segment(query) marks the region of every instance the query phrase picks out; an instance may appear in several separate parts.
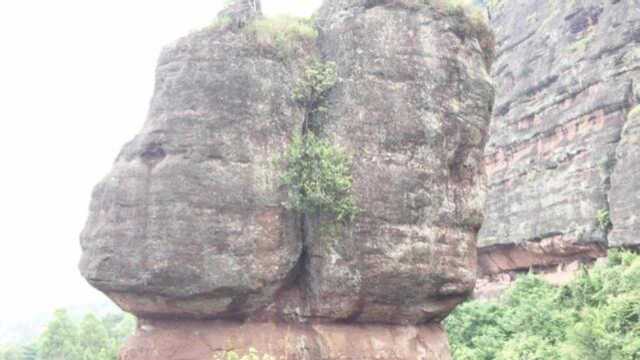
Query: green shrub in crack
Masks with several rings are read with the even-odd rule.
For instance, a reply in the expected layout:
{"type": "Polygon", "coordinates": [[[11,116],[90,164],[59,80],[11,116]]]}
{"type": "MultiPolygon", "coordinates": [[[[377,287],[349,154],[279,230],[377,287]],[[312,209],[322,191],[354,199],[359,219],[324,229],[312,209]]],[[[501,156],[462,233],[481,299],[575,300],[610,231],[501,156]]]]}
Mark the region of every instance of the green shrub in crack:
{"type": "Polygon", "coordinates": [[[314,59],[309,64],[293,90],[293,99],[301,106],[311,112],[326,112],[326,108],[322,105],[329,90],[334,87],[337,82],[337,77],[336,64],[333,62],[324,62],[314,59]]]}
{"type": "Polygon", "coordinates": [[[264,48],[271,48],[276,50],[280,57],[284,60],[291,58],[297,51],[314,42],[318,34],[310,19],[288,16],[277,16],[257,19],[247,26],[245,31],[254,37],[258,45],[264,48]]]}
{"type": "Polygon", "coordinates": [[[317,137],[311,131],[304,136],[296,136],[284,154],[285,170],[280,180],[288,187],[289,197],[289,207],[298,211],[313,214],[330,214],[339,222],[347,222],[352,220],[359,211],[354,202],[352,192],[351,161],[345,152],[328,141],[317,137]]]}
{"type": "Polygon", "coordinates": [[[612,223],[610,219],[610,214],[608,210],[604,209],[599,209],[596,215],[596,219],[598,224],[601,229],[605,231],[609,230],[612,225],[612,223]]]}

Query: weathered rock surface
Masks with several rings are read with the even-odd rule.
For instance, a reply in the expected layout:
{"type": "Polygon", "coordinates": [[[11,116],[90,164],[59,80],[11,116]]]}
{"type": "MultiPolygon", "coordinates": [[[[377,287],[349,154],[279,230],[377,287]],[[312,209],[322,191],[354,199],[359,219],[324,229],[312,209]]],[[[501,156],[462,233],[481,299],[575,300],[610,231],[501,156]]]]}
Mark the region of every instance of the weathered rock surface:
{"type": "Polygon", "coordinates": [[[286,199],[286,191],[279,188],[279,173],[273,162],[274,155],[282,152],[300,127],[301,112],[289,98],[296,78],[291,68],[258,49],[250,37],[223,29],[212,28],[185,37],[164,51],[158,63],[155,92],[147,121],[141,133],[122,150],[111,172],[95,189],[89,218],[81,237],[83,252],[80,269],[90,283],[107,294],[125,310],[141,316],[186,315],[197,317],[233,317],[244,316],[272,302],[274,293],[285,284],[299,257],[302,248],[297,217],[281,205],[286,199]]]}
{"type": "MultiPolygon", "coordinates": [[[[601,257],[596,260],[581,259],[570,263],[566,259],[562,259],[562,264],[546,267],[527,269],[526,274],[531,272],[541,279],[555,286],[562,286],[568,284],[579,276],[585,267],[590,267],[598,262],[607,261],[607,257],[601,257]]],[[[510,270],[491,275],[480,277],[476,283],[476,287],[473,294],[473,299],[494,300],[499,299],[512,285],[525,274],[521,271],[514,270],[510,270]]]]}
{"type": "MultiPolygon", "coordinates": [[[[502,253],[500,257],[520,260],[485,268],[481,265],[483,273],[493,273],[495,269],[524,268],[598,256],[607,245],[608,231],[597,222],[597,212],[608,210],[619,218],[626,216],[608,199],[609,189],[615,195],[618,184],[611,182],[611,174],[619,169],[615,156],[629,111],[638,101],[637,85],[640,80],[640,2],[636,0],[622,1],[586,1],[519,0],[497,2],[490,11],[497,42],[497,58],[492,69],[497,93],[488,146],[485,155],[489,189],[487,197],[486,218],[479,236],[480,253],[490,254],[493,249],[502,253]]],[[[622,231],[614,230],[612,245],[622,242],[622,231]]],[[[624,197],[635,196],[626,191],[624,197]]],[[[483,263],[491,263],[489,255],[483,263]]]]}
{"type": "Polygon", "coordinates": [[[494,93],[487,73],[492,49],[483,46],[491,35],[459,13],[448,13],[417,1],[327,0],[318,16],[318,44],[301,43],[297,54],[280,52],[245,29],[246,22],[260,17],[257,1],[240,0],[222,13],[229,18],[218,26],[189,35],[167,49],[159,61],[155,94],[147,121],[141,133],[123,149],[110,174],[96,187],[87,224],[81,238],[83,253],[80,269],[89,282],[142,321],[138,332],[121,355],[123,359],[155,359],[208,360],[219,350],[246,351],[250,346],[287,359],[382,359],[415,360],[448,359],[448,345],[438,322],[472,291],[476,274],[476,236],[483,218],[484,173],[482,159],[494,93]],[[350,224],[285,209],[287,191],[280,183],[281,165],[274,161],[311,119],[321,135],[343,148],[353,159],[354,198],[361,211],[350,224]],[[326,109],[313,118],[293,100],[293,90],[308,59],[317,55],[336,64],[339,81],[326,100],[326,109]]]}
{"type": "Polygon", "coordinates": [[[532,268],[536,269],[553,268],[560,264],[567,264],[575,261],[585,263],[607,255],[607,248],[601,243],[566,243],[562,237],[544,239],[540,242],[527,242],[519,244],[511,244],[491,246],[478,249],[478,265],[480,275],[490,275],[513,271],[527,271],[532,268]]]}
{"type": "MultiPolygon", "coordinates": [[[[609,235],[609,246],[619,246],[640,248],[640,106],[636,106],[630,113],[622,133],[621,140],[616,149],[616,164],[612,179],[612,186],[609,195],[611,221],[614,226],[609,235]]],[[[636,84],[637,94],[640,99],[640,77],[636,84]]],[[[636,55],[640,58],[640,44],[636,55]]]]}
{"type": "Polygon", "coordinates": [[[307,217],[308,283],[312,315],[361,322],[420,323],[443,317],[472,290],[475,280],[475,239],[482,220],[482,189],[483,184],[482,151],[486,141],[493,90],[486,69],[486,50],[481,47],[479,34],[461,32],[464,17],[447,15],[432,7],[421,5],[410,6],[396,1],[328,1],[320,10],[318,20],[321,30],[320,49],[325,58],[336,63],[340,81],[329,97],[328,111],[316,120],[324,135],[353,155],[353,174],[356,203],[363,210],[350,225],[332,227],[322,218],[307,217]]]}
{"type": "Polygon", "coordinates": [[[121,353],[121,360],[145,360],[172,359],[189,360],[194,359],[211,360],[227,351],[234,350],[240,354],[245,353],[247,348],[254,348],[260,353],[271,354],[275,359],[304,360],[342,360],[346,359],[361,360],[412,360],[450,360],[447,337],[443,329],[437,324],[416,327],[410,326],[328,324],[318,324],[303,326],[299,324],[271,323],[243,323],[218,321],[193,321],[143,320],[137,335],[125,347],[121,353]]]}

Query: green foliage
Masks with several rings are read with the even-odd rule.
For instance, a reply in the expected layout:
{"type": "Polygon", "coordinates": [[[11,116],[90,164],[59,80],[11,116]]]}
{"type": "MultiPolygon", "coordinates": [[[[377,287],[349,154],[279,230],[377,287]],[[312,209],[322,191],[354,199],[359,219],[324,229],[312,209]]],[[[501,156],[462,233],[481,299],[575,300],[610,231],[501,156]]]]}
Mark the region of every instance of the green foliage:
{"type": "Polygon", "coordinates": [[[596,219],[600,228],[605,231],[609,230],[612,225],[610,218],[610,214],[608,210],[604,209],[599,209],[601,210],[598,210],[596,215],[596,219]]]}
{"type": "Polygon", "coordinates": [[[124,341],[135,330],[135,321],[132,316],[120,314],[112,314],[99,318],[92,314],[88,314],[80,321],[74,321],[66,310],[56,310],[52,320],[48,323],[44,332],[36,342],[22,347],[0,347],[0,360],[116,360],[118,351],[124,341]]]}
{"type": "Polygon", "coordinates": [[[47,329],[42,336],[40,350],[41,356],[47,359],[80,359],[81,351],[78,346],[79,334],[78,327],[70,318],[65,310],[56,310],[54,314],[54,319],[48,324],[47,329]]]}
{"type": "Polygon", "coordinates": [[[524,334],[518,334],[505,343],[503,348],[497,355],[496,360],[561,360],[562,358],[560,352],[549,341],[542,337],[535,335],[531,336],[524,334]]]}
{"type": "Polygon", "coordinates": [[[319,34],[310,19],[288,16],[281,16],[256,19],[244,29],[247,33],[255,37],[257,44],[266,48],[274,48],[284,60],[294,55],[298,49],[304,48],[305,44],[313,43],[319,34]]]}
{"type": "Polygon", "coordinates": [[[304,137],[296,136],[284,154],[285,170],[280,180],[289,188],[289,203],[290,207],[299,211],[317,214],[329,214],[333,216],[339,221],[351,221],[358,211],[351,194],[352,182],[350,160],[343,150],[331,144],[328,140],[319,138],[312,133],[308,133],[304,137]]]}
{"type": "Polygon", "coordinates": [[[553,287],[536,276],[528,275],[518,279],[512,288],[499,300],[494,302],[474,301],[463,304],[445,321],[454,358],[458,360],[476,359],[517,360],[567,359],[572,360],[607,360],[640,359],[640,256],[631,252],[611,250],[606,264],[598,264],[590,270],[583,269],[575,280],[563,287],[553,287]]]}
{"type": "Polygon", "coordinates": [[[22,360],[22,353],[18,347],[14,346],[10,346],[6,345],[8,346],[0,346],[0,360],[22,360]]]}
{"type": "Polygon", "coordinates": [[[487,13],[486,9],[481,2],[470,0],[420,0],[425,3],[429,4],[451,16],[458,19],[452,23],[451,30],[463,40],[470,38],[477,38],[483,51],[485,64],[488,70],[489,69],[495,57],[495,36],[489,27],[487,13]]]}
{"type": "Polygon", "coordinates": [[[250,347],[249,353],[243,356],[238,355],[235,351],[230,351],[226,352],[221,355],[214,355],[213,360],[275,360],[275,358],[269,355],[265,354],[261,354],[256,350],[250,347]]]}
{"type": "Polygon", "coordinates": [[[324,62],[314,59],[309,64],[304,71],[303,75],[298,81],[293,91],[293,99],[300,105],[307,109],[322,112],[327,111],[322,105],[329,90],[333,88],[337,82],[337,75],[336,64],[333,62],[324,62]]]}

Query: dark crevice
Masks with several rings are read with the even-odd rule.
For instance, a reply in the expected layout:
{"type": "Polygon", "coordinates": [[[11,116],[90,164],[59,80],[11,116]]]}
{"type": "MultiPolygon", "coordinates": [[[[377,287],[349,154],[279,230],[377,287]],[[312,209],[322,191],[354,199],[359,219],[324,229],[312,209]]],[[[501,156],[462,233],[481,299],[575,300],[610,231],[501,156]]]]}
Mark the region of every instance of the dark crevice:
{"type": "Polygon", "coordinates": [[[281,292],[292,289],[296,289],[305,290],[305,283],[308,276],[309,255],[305,240],[307,236],[307,222],[305,214],[299,214],[298,216],[299,230],[299,234],[302,245],[300,254],[295,264],[285,279],[283,287],[279,291],[281,292]]]}

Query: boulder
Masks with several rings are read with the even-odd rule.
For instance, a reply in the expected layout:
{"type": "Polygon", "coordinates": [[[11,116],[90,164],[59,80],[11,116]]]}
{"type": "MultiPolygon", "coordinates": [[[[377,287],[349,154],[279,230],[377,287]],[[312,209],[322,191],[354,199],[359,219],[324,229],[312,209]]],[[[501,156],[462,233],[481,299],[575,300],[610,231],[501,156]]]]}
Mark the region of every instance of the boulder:
{"type": "Polygon", "coordinates": [[[272,302],[274,293],[287,283],[301,253],[299,217],[284,207],[287,193],[279,184],[280,166],[274,160],[287,146],[294,134],[299,131],[302,112],[290,98],[296,77],[291,68],[261,50],[251,36],[224,28],[212,27],[184,37],[163,51],[158,64],[155,89],[148,118],[140,134],[124,147],[110,172],[93,192],[89,219],[81,236],[83,254],[80,267],[82,273],[92,285],[104,292],[125,310],[141,316],[242,317],[272,302]]]}

